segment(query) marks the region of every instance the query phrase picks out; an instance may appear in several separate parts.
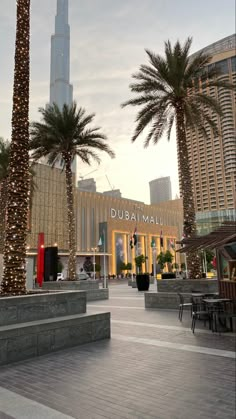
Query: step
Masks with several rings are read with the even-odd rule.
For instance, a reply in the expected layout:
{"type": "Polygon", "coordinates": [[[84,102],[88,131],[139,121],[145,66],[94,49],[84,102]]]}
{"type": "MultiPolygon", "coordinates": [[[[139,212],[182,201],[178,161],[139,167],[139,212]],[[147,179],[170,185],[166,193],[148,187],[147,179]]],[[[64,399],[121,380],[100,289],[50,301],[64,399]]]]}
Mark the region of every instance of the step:
{"type": "Polygon", "coordinates": [[[40,320],[3,326],[0,327],[0,365],[6,364],[27,359],[63,349],[72,347],[104,339],[110,338],[110,312],[103,313],[87,314],[80,314],[40,320]]]}

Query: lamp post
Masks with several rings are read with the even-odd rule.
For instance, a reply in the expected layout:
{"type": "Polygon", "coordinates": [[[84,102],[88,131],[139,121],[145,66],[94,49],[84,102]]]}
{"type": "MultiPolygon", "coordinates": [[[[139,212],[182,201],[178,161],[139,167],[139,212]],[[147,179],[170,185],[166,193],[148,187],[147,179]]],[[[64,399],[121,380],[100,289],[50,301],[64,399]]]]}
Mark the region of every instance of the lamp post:
{"type": "Polygon", "coordinates": [[[93,269],[94,281],[96,277],[95,264],[96,266],[95,256],[96,252],[98,249],[97,247],[94,247],[90,249],[93,251],[93,269]]]}
{"type": "MultiPolygon", "coordinates": [[[[156,279],[156,244],[154,238],[151,243],[152,251],[153,265],[153,269],[154,283],[156,282],[157,284],[156,279]]],[[[158,284],[157,286],[157,292],[158,290],[158,284]]]]}

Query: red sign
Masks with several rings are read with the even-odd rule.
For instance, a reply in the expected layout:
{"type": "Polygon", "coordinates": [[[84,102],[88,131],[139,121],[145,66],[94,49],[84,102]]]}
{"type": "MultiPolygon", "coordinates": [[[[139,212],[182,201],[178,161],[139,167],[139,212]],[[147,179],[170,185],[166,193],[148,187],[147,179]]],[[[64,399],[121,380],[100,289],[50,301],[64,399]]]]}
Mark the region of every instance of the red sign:
{"type": "Polygon", "coordinates": [[[42,286],[44,274],[44,233],[39,233],[38,236],[38,245],[37,264],[37,282],[41,288],[42,286]]]}

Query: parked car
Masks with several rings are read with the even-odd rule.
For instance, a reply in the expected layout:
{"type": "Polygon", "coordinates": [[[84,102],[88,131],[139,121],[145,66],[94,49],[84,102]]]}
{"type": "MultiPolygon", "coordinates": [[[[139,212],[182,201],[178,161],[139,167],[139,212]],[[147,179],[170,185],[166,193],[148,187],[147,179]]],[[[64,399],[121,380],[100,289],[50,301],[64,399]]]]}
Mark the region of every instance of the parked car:
{"type": "Polygon", "coordinates": [[[89,279],[89,275],[85,272],[81,272],[77,274],[77,279],[80,280],[85,280],[89,279]]]}
{"type": "Polygon", "coordinates": [[[57,273],[57,281],[61,281],[65,280],[64,274],[61,272],[62,273],[57,273]]]}

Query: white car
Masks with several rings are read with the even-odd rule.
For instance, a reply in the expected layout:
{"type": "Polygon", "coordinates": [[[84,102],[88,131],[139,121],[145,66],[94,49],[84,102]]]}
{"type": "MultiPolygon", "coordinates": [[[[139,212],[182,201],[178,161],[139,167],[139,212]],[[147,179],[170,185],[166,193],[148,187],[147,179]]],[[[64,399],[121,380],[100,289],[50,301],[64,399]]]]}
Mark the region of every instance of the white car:
{"type": "Polygon", "coordinates": [[[57,273],[57,281],[61,281],[65,280],[64,274],[62,273],[57,273]]]}

